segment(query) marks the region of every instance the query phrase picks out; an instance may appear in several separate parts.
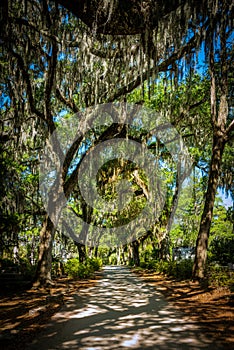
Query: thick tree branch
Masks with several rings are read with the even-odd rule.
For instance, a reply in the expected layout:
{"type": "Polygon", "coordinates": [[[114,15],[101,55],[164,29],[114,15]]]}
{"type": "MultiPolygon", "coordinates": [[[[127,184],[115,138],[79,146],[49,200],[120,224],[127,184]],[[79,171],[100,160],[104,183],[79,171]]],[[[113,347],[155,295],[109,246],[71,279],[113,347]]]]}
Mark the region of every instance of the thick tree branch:
{"type": "Polygon", "coordinates": [[[45,109],[46,119],[49,121],[51,118],[51,96],[55,80],[56,69],[57,63],[57,58],[58,48],[56,43],[52,43],[52,54],[49,60],[48,61],[48,66],[47,75],[45,83],[44,99],[45,101],[45,109]]]}
{"type": "Polygon", "coordinates": [[[128,84],[129,85],[124,86],[118,90],[111,96],[107,98],[108,102],[112,102],[116,100],[120,97],[126,95],[131,92],[150,76],[154,75],[156,70],[159,73],[168,70],[168,67],[180,59],[186,54],[191,53],[191,51],[195,48],[197,44],[198,36],[196,35],[185,45],[180,49],[155,67],[150,68],[150,69],[143,72],[142,75],[138,75],[135,80],[134,80],[128,84]]]}
{"type": "Polygon", "coordinates": [[[226,131],[227,137],[229,138],[231,134],[231,133],[234,129],[234,120],[232,120],[232,121],[229,125],[226,131]]]}
{"type": "Polygon", "coordinates": [[[75,103],[74,100],[69,100],[64,97],[60,89],[58,88],[60,87],[56,87],[56,96],[61,102],[75,113],[79,112],[79,109],[75,103]]]}
{"type": "Polygon", "coordinates": [[[17,53],[12,49],[10,47],[9,50],[10,55],[17,59],[18,64],[20,69],[22,73],[22,76],[25,82],[26,86],[26,90],[28,98],[30,108],[32,113],[35,113],[41,120],[46,121],[46,119],[43,113],[36,108],[32,90],[31,82],[27,68],[25,66],[23,58],[17,53]]]}
{"type": "MultiPolygon", "coordinates": [[[[67,0],[55,0],[55,2],[60,4],[79,18],[90,28],[94,30],[98,33],[116,35],[128,35],[141,34],[145,32],[146,28],[153,29],[157,27],[159,21],[161,21],[172,12],[174,12],[180,8],[183,14],[183,8],[187,1],[185,0],[145,0],[144,2],[140,0],[113,0],[108,2],[103,0],[75,0],[71,1],[67,0]]],[[[191,6],[195,10],[196,8],[200,9],[203,3],[208,3],[204,0],[200,2],[194,0],[190,0],[191,6]]]]}
{"type": "MultiPolygon", "coordinates": [[[[87,152],[82,156],[81,157],[80,161],[75,168],[70,176],[67,180],[64,185],[64,192],[66,197],[68,197],[72,191],[75,183],[77,182],[80,164],[81,164],[84,157],[86,155],[93,149],[93,147],[102,142],[109,139],[113,139],[115,137],[125,137],[127,132],[126,125],[124,124],[111,124],[100,136],[94,143],[92,147],[91,146],[87,152]]],[[[77,150],[81,141],[81,137],[78,137],[74,144],[73,153],[77,150]]],[[[68,161],[67,165],[71,165],[69,164],[70,154],[66,161],[68,161]]]]}
{"type": "Polygon", "coordinates": [[[18,18],[13,17],[9,17],[9,20],[17,25],[23,25],[32,29],[36,32],[37,32],[50,39],[51,41],[56,42],[59,44],[60,44],[59,38],[55,35],[53,34],[48,30],[43,29],[34,25],[33,23],[28,20],[24,18],[16,17],[18,18]]]}

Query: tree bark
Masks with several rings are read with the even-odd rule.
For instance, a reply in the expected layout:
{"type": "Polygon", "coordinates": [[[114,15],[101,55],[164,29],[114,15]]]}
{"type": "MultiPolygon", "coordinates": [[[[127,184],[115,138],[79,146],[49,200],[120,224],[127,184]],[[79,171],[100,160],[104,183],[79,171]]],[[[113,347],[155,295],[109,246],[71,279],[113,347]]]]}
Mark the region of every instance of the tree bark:
{"type": "Polygon", "coordinates": [[[205,269],[207,258],[207,252],[210,229],[212,218],[216,192],[218,185],[219,178],[221,167],[222,157],[226,141],[225,136],[221,130],[218,130],[214,135],[213,140],[212,155],[207,190],[205,198],[205,202],[200,225],[199,231],[196,243],[195,258],[193,268],[193,279],[202,280],[205,276],[205,269]]]}
{"type": "Polygon", "coordinates": [[[34,281],[34,286],[45,285],[51,285],[52,283],[51,275],[52,261],[52,248],[54,237],[55,232],[55,228],[53,223],[48,215],[46,215],[43,224],[40,234],[40,239],[39,256],[38,261],[37,268],[34,281]]]}
{"type": "Polygon", "coordinates": [[[170,260],[170,252],[169,247],[170,249],[170,243],[169,232],[167,232],[166,231],[165,236],[159,244],[159,248],[158,255],[159,260],[168,261],[170,260]]]}
{"type": "Polygon", "coordinates": [[[75,242],[76,245],[78,250],[79,257],[79,261],[80,263],[84,263],[86,259],[86,247],[85,245],[81,243],[75,242]]]}
{"type": "MultiPolygon", "coordinates": [[[[226,17],[221,21],[219,30],[220,34],[220,44],[221,48],[220,53],[219,71],[220,77],[217,81],[216,74],[217,66],[215,62],[215,48],[214,37],[212,37],[209,55],[210,72],[211,80],[210,90],[211,106],[211,114],[213,130],[213,138],[212,153],[208,183],[203,212],[196,244],[195,258],[193,268],[193,279],[202,280],[205,276],[205,270],[207,258],[207,254],[208,242],[212,218],[216,192],[218,184],[221,168],[222,158],[225,145],[228,140],[231,125],[227,126],[227,119],[229,110],[228,105],[228,75],[227,52],[226,31],[229,24],[226,17]]],[[[224,1],[224,5],[223,14],[227,5],[224,1]]]]}
{"type": "Polygon", "coordinates": [[[97,258],[98,258],[98,246],[95,246],[94,251],[94,257],[97,258]]]}
{"type": "MultiPolygon", "coordinates": [[[[145,33],[146,27],[152,29],[157,27],[158,21],[186,3],[186,0],[179,1],[169,0],[147,0],[143,2],[140,0],[114,0],[110,1],[90,0],[75,0],[71,1],[67,0],[55,0],[55,2],[60,4],[79,18],[90,28],[94,30],[98,33],[116,35],[131,35],[145,33]]],[[[197,5],[194,0],[194,5],[197,5]]]]}
{"type": "Polygon", "coordinates": [[[48,195],[49,198],[48,203],[47,213],[44,220],[40,234],[40,239],[39,254],[37,268],[34,280],[34,286],[42,286],[52,284],[51,274],[52,262],[52,251],[55,232],[59,221],[62,209],[64,206],[65,198],[63,193],[63,189],[61,185],[60,176],[62,174],[59,174],[56,179],[54,183],[53,187],[48,195]]]}
{"type": "Polygon", "coordinates": [[[139,244],[138,240],[134,240],[136,241],[133,241],[131,245],[132,245],[132,246],[133,262],[135,266],[139,266],[140,264],[139,249],[139,244]]]}
{"type": "Polygon", "coordinates": [[[170,259],[170,232],[172,224],[178,204],[180,192],[183,183],[186,178],[190,175],[191,171],[191,164],[187,164],[187,169],[183,170],[182,162],[179,161],[177,166],[176,181],[172,201],[170,208],[168,206],[167,201],[164,207],[163,214],[160,218],[159,223],[159,233],[161,237],[158,237],[159,245],[158,257],[160,260],[169,261],[170,259]]]}

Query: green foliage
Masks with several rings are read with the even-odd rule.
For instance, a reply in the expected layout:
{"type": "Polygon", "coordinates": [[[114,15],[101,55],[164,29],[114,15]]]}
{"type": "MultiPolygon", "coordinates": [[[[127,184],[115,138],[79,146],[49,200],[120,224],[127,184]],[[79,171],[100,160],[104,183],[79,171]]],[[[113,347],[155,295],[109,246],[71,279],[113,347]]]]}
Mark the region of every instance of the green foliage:
{"type": "MultiPolygon", "coordinates": [[[[70,38],[71,31],[79,42],[85,39],[83,23],[62,12],[58,17],[59,10],[51,5],[46,12],[46,7],[36,6],[37,2],[28,1],[29,11],[23,16],[35,21],[35,26],[20,26],[20,35],[17,35],[17,40],[10,40],[15,55],[7,54],[8,46],[4,47],[2,58],[4,76],[2,80],[3,96],[9,96],[7,106],[3,111],[2,127],[8,141],[2,148],[1,168],[2,188],[0,192],[1,221],[0,228],[4,233],[1,238],[1,246],[5,242],[11,242],[11,247],[18,243],[23,231],[21,254],[28,257],[35,249],[34,239],[39,233],[33,233],[33,227],[40,225],[40,211],[41,205],[38,193],[38,152],[43,146],[43,141],[47,136],[47,128],[45,122],[49,115],[62,117],[59,112],[76,103],[77,107],[103,102],[102,96],[110,97],[117,87],[121,89],[121,83],[127,85],[135,78],[138,62],[134,56],[131,64],[121,67],[108,57],[104,65],[100,55],[94,55],[96,45],[97,52],[102,51],[104,45],[95,37],[94,46],[89,53],[87,44],[84,53],[81,46],[60,47],[65,50],[59,54],[58,64],[50,65],[51,51],[60,40],[64,42],[63,38],[70,38]],[[56,43],[48,39],[54,35],[46,35],[40,30],[42,21],[46,23],[49,17],[53,18],[55,11],[57,16],[52,29],[58,36],[56,43]],[[56,98],[60,93],[51,89],[56,85],[51,83],[54,73],[62,97],[56,98]],[[25,87],[29,84],[33,87],[31,99],[25,87]],[[27,67],[28,77],[17,58],[22,56],[23,66],[27,67]],[[29,106],[30,101],[34,101],[34,106],[29,106]],[[28,114],[33,109],[38,113],[28,114]],[[70,94],[75,98],[69,100],[70,94]],[[35,31],[34,27],[40,29],[35,31]]],[[[147,93],[143,96],[140,88],[127,96],[129,102],[142,103],[158,112],[167,111],[173,123],[185,138],[194,163],[202,169],[207,168],[207,160],[210,156],[212,126],[210,122],[209,89],[209,79],[193,74],[187,79],[185,75],[174,84],[172,76],[164,74],[145,83],[144,89],[147,93]]],[[[121,226],[135,218],[145,206],[147,200],[142,194],[142,188],[131,175],[135,166],[130,162],[121,167],[120,161],[112,160],[103,167],[105,177],[98,174],[101,187],[101,193],[106,200],[117,199],[119,181],[125,179],[132,184],[133,199],[128,206],[118,213],[113,211],[113,216],[103,217],[100,212],[95,219],[97,224],[104,224],[108,227],[121,226]],[[113,175],[112,170],[120,170],[112,183],[108,182],[113,175]]],[[[188,188],[179,204],[174,230],[171,234],[171,239],[174,245],[193,245],[196,239],[204,194],[201,179],[197,178],[192,187],[188,188]]],[[[220,211],[214,218],[214,223],[211,231],[210,260],[218,260],[224,265],[232,258],[233,242],[226,234],[224,219],[220,211]]],[[[141,253],[147,267],[176,276],[189,274],[188,262],[183,261],[178,263],[154,262],[150,246],[141,253]]],[[[67,262],[66,270],[69,276],[84,278],[100,268],[101,262],[89,258],[84,265],[75,260],[67,262]]],[[[164,148],[159,154],[164,166],[162,170],[167,188],[166,208],[169,212],[172,201],[175,184],[175,174],[164,148]]],[[[232,184],[230,172],[232,161],[230,153],[225,151],[226,165],[222,172],[222,178],[226,180],[228,175],[228,190],[232,184]]],[[[24,12],[18,2],[12,1],[10,5],[10,13],[19,19],[24,12]]],[[[120,45],[107,44],[104,52],[112,54],[118,50],[117,58],[121,55],[120,45]]],[[[149,130],[139,132],[136,127],[128,131],[130,136],[137,139],[149,130]]],[[[148,187],[146,176],[139,171],[138,180],[148,187]]],[[[157,140],[153,139],[149,148],[156,153],[157,140]]],[[[95,140],[105,131],[100,129],[99,136],[95,129],[95,140]]],[[[117,263],[116,256],[111,255],[110,262],[117,263]]],[[[62,127],[58,117],[54,125],[62,127]]],[[[68,118],[73,114],[71,110],[64,118],[68,118]]],[[[17,27],[8,33],[17,33],[17,27]]],[[[162,213],[162,221],[166,218],[166,213],[162,213]]],[[[78,214],[84,214],[79,206],[78,214]]],[[[25,263],[25,271],[31,267],[25,263]]],[[[127,45],[131,47],[127,38],[127,45]]],[[[50,125],[54,124],[51,118],[50,125]]],[[[105,259],[108,263],[108,254],[105,259]]]]}
{"type": "Polygon", "coordinates": [[[79,264],[78,266],[77,273],[77,277],[80,279],[85,279],[90,277],[93,273],[93,272],[92,268],[88,265],[83,264],[79,264]]]}
{"type": "Polygon", "coordinates": [[[19,267],[20,271],[23,276],[24,279],[29,280],[31,281],[33,278],[35,274],[36,270],[36,265],[31,265],[28,260],[29,259],[23,258],[25,259],[21,258],[19,261],[19,267]]]}
{"type": "Polygon", "coordinates": [[[185,259],[178,262],[176,261],[170,262],[168,269],[168,273],[169,275],[174,277],[177,279],[182,280],[187,279],[191,279],[192,275],[192,273],[193,261],[189,259],[185,259]]]}
{"type": "Polygon", "coordinates": [[[140,260],[146,262],[150,261],[152,259],[153,249],[152,244],[148,244],[148,245],[144,247],[144,248],[141,252],[140,260]]]}
{"type": "Polygon", "coordinates": [[[28,260],[25,258],[20,258],[16,264],[12,259],[0,259],[0,267],[1,271],[13,271],[20,274],[23,280],[26,280],[31,281],[33,278],[35,273],[36,267],[36,266],[30,264],[28,260]]]}
{"type": "Polygon", "coordinates": [[[226,265],[229,263],[233,263],[234,259],[234,238],[232,237],[222,237],[218,239],[213,239],[210,245],[208,256],[210,262],[218,262],[222,265],[226,265]]]}
{"type": "Polygon", "coordinates": [[[234,247],[233,224],[233,220],[232,216],[233,211],[224,207],[221,200],[217,199],[214,210],[214,213],[210,233],[210,241],[208,255],[209,262],[217,262],[221,265],[226,265],[234,262],[234,247]]]}
{"type": "Polygon", "coordinates": [[[209,286],[210,285],[214,285],[212,286],[218,287],[222,286],[223,287],[225,286],[230,287],[234,285],[234,271],[229,269],[228,267],[223,267],[217,264],[210,264],[207,266],[206,273],[206,274],[209,286]]]}
{"type": "Polygon", "coordinates": [[[98,258],[89,258],[87,259],[85,264],[89,267],[91,271],[96,271],[100,270],[100,269],[102,266],[102,259],[98,258]]]}
{"type": "Polygon", "coordinates": [[[83,279],[88,278],[96,271],[97,271],[101,268],[102,264],[102,263],[101,259],[97,258],[88,258],[85,263],[79,263],[78,259],[76,258],[72,258],[67,261],[64,267],[64,270],[67,275],[72,278],[76,278],[83,279]]]}
{"type": "Polygon", "coordinates": [[[192,276],[192,268],[193,264],[192,260],[186,259],[188,260],[183,260],[178,262],[176,261],[161,261],[163,260],[158,261],[154,260],[150,261],[147,263],[141,263],[141,267],[144,268],[160,273],[162,273],[174,278],[181,280],[190,279],[192,276]]]}
{"type": "Polygon", "coordinates": [[[98,250],[99,251],[99,255],[102,261],[103,266],[104,265],[108,265],[109,263],[109,247],[108,247],[104,245],[102,246],[100,246],[98,250]]]}
{"type": "MultiPolygon", "coordinates": [[[[193,261],[188,259],[184,260],[178,261],[168,261],[170,262],[162,261],[152,260],[148,262],[143,262],[140,264],[140,268],[160,273],[165,274],[170,277],[172,277],[178,280],[186,280],[192,278],[192,273],[193,261]]],[[[234,285],[234,271],[228,268],[228,266],[221,266],[218,264],[209,264],[206,269],[206,279],[209,285],[216,287],[224,286],[231,287],[234,285]]]]}
{"type": "Polygon", "coordinates": [[[116,254],[112,254],[109,256],[108,263],[112,265],[116,265],[117,263],[117,258],[116,254]]]}
{"type": "Polygon", "coordinates": [[[12,259],[4,258],[2,259],[0,259],[0,268],[3,269],[10,267],[14,267],[15,265],[15,264],[12,259]]]}
{"type": "Polygon", "coordinates": [[[79,262],[77,258],[71,258],[73,259],[69,259],[66,263],[64,267],[64,270],[67,275],[72,278],[78,277],[77,276],[78,274],[79,262]]]}
{"type": "Polygon", "coordinates": [[[187,246],[191,247],[195,245],[200,223],[201,212],[203,207],[204,197],[203,178],[200,171],[194,169],[194,170],[190,177],[186,182],[186,186],[183,187],[181,191],[175,216],[174,224],[172,225],[172,229],[170,233],[171,240],[174,247],[183,246],[187,246]]]}

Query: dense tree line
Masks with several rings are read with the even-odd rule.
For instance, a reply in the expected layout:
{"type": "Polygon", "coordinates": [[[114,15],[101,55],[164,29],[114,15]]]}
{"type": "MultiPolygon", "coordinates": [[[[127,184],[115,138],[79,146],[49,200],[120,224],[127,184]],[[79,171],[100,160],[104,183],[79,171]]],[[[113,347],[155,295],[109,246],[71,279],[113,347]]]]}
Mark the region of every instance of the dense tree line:
{"type": "MultiPolygon", "coordinates": [[[[166,196],[162,212],[154,223],[144,234],[135,232],[130,243],[113,249],[119,252],[129,250],[129,259],[139,264],[139,248],[145,246],[147,242],[157,249],[157,259],[166,259],[170,258],[172,220],[178,207],[181,183],[190,175],[184,172],[180,163],[175,164],[165,145],[161,145],[155,134],[147,135],[148,131],[129,129],[122,122],[108,124],[104,129],[94,128],[85,134],[88,114],[83,111],[102,103],[119,102],[147,106],[169,117],[171,125],[177,128],[189,151],[195,173],[199,169],[207,174],[202,190],[203,198],[197,199],[194,194],[193,202],[189,204],[193,213],[193,232],[197,234],[195,260],[193,272],[194,278],[204,278],[208,243],[218,185],[233,194],[231,160],[229,155],[233,146],[232,90],[233,74],[230,68],[233,60],[232,31],[233,5],[231,1],[152,1],[145,1],[143,6],[141,1],[133,0],[128,2],[88,1],[16,1],[1,3],[1,54],[0,59],[1,83],[1,173],[2,181],[0,194],[1,208],[1,239],[3,250],[11,252],[13,246],[17,246],[22,232],[28,232],[27,243],[31,252],[35,250],[39,226],[40,230],[39,252],[34,254],[37,261],[35,281],[39,284],[51,283],[52,251],[56,235],[65,234],[71,237],[66,222],[60,223],[59,219],[64,206],[64,198],[72,203],[70,209],[87,222],[102,226],[105,219],[86,204],[77,184],[81,160],[96,146],[105,141],[121,138],[144,142],[164,168],[166,196]],[[49,141],[58,154],[52,153],[45,161],[45,166],[54,159],[55,171],[48,196],[49,210],[45,211],[39,191],[39,168],[45,147],[49,141]],[[55,129],[62,125],[62,118],[69,119],[74,113],[76,117],[78,130],[73,143],[63,152],[56,138],[55,129]],[[204,49],[207,73],[203,82],[196,73],[199,52],[204,49]]],[[[100,170],[99,177],[100,190],[104,198],[114,198],[118,181],[124,177],[133,184],[135,197],[127,211],[108,218],[110,227],[131,219],[147,203],[148,189],[147,179],[137,166],[126,163],[123,159],[118,159],[100,170]]],[[[84,227],[77,234],[79,242],[74,238],[81,261],[85,260],[87,231],[84,227]]],[[[182,219],[183,234],[188,228],[188,215],[182,219]]],[[[96,245],[102,244],[100,236],[96,245]]],[[[64,241],[65,247],[68,241],[65,235],[64,241]]]]}

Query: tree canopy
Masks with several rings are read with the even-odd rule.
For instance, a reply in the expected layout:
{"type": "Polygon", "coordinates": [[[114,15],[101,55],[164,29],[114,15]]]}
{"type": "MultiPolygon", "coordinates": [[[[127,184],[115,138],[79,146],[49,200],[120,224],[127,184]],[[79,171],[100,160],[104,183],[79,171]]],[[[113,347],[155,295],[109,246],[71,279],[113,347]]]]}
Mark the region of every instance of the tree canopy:
{"type": "MultiPolygon", "coordinates": [[[[73,200],[72,210],[89,220],[96,214],[86,205],[77,186],[80,164],[75,158],[81,160],[96,146],[105,141],[120,138],[142,142],[157,158],[157,165],[163,165],[168,178],[166,199],[162,214],[142,239],[136,234],[131,246],[135,260],[139,262],[139,244],[148,239],[157,239],[161,258],[168,258],[170,241],[171,219],[177,208],[180,189],[179,182],[186,177],[179,166],[175,167],[165,145],[160,143],[156,134],[143,128],[132,132],[123,122],[114,120],[104,128],[91,128],[85,134],[89,120],[85,111],[90,107],[116,102],[125,105],[127,101],[135,102],[136,106],[147,105],[167,117],[187,144],[193,164],[209,173],[204,187],[205,197],[197,241],[194,277],[203,278],[207,254],[208,242],[217,188],[221,184],[228,191],[232,191],[232,172],[228,150],[233,143],[232,92],[233,75],[231,68],[233,57],[233,2],[204,0],[158,1],[147,0],[113,1],[82,0],[68,1],[26,0],[22,3],[17,0],[4,1],[0,5],[0,16],[1,34],[0,40],[1,106],[1,175],[4,179],[0,194],[3,238],[12,236],[9,231],[15,231],[16,242],[20,229],[41,226],[37,273],[37,280],[41,283],[51,281],[52,250],[57,229],[55,218],[61,214],[63,203],[58,201],[61,195],[73,200]],[[42,205],[39,189],[38,171],[46,143],[55,142],[59,156],[63,150],[58,146],[55,130],[61,127],[63,118],[69,119],[74,113],[77,124],[77,136],[57,163],[59,172],[50,179],[52,183],[48,198],[52,211],[46,213],[42,205]],[[201,58],[205,61],[207,79],[201,82],[198,73],[201,58]],[[7,228],[9,219],[11,230],[7,228]],[[204,143],[208,147],[202,150],[204,143]]],[[[117,224],[137,215],[139,208],[143,207],[148,195],[148,182],[136,166],[119,159],[111,161],[98,172],[99,191],[106,199],[114,198],[116,183],[123,175],[133,185],[135,196],[130,209],[116,217],[117,224]]],[[[78,248],[81,255],[87,233],[81,230],[81,235],[84,239],[78,248]]],[[[190,224],[184,222],[186,231],[190,224]]]]}

